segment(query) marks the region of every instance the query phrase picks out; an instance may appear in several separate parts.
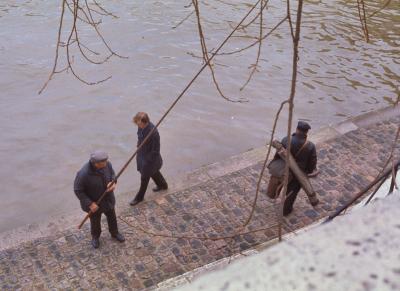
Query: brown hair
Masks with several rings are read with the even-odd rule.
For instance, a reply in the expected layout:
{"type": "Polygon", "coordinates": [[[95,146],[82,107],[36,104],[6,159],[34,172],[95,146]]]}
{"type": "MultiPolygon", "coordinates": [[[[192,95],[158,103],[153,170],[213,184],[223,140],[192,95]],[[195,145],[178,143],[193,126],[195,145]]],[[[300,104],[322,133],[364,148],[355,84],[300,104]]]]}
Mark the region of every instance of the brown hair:
{"type": "Polygon", "coordinates": [[[138,124],[139,122],[140,121],[145,124],[149,123],[150,121],[148,114],[144,112],[138,112],[133,118],[134,123],[138,124]]]}

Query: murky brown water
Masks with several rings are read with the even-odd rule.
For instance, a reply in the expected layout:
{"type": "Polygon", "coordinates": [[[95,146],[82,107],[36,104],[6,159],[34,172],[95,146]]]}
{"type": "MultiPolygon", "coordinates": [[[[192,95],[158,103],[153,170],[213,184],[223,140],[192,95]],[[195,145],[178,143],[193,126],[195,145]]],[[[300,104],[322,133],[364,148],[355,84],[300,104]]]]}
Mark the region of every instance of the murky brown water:
{"type": "MultiPolygon", "coordinates": [[[[166,0],[162,1],[101,1],[121,18],[114,20],[105,20],[102,26],[104,34],[117,52],[129,56],[128,60],[114,59],[101,67],[77,67],[82,74],[93,81],[112,73],[113,79],[101,85],[89,87],[78,82],[69,75],[58,75],[43,95],[36,95],[52,67],[60,1],[47,1],[43,0],[19,1],[3,0],[0,4],[0,180],[2,187],[0,198],[0,232],[31,222],[41,221],[54,214],[65,213],[79,205],[72,191],[72,184],[75,173],[86,160],[93,149],[102,148],[109,152],[114,165],[117,170],[133,150],[136,143],[136,130],[130,122],[131,116],[138,111],[148,111],[153,119],[157,120],[199,67],[202,61],[190,55],[200,53],[196,27],[193,16],[177,29],[171,29],[190,12],[186,2],[166,0]]],[[[371,44],[363,42],[355,3],[323,0],[306,2],[300,56],[300,73],[296,101],[296,117],[310,120],[314,129],[339,121],[347,117],[388,105],[399,93],[399,61],[400,29],[399,2],[395,1],[385,12],[379,14],[370,22],[371,44]]],[[[166,176],[170,177],[263,144],[270,130],[275,110],[289,93],[292,47],[288,36],[288,27],[286,23],[264,43],[260,71],[244,92],[238,90],[247,78],[249,65],[255,61],[256,48],[232,57],[218,57],[217,75],[226,94],[233,98],[246,98],[251,102],[244,104],[231,104],[220,98],[211,84],[209,73],[203,74],[160,129],[166,176]]],[[[201,5],[209,48],[214,48],[229,31],[228,21],[235,23],[244,15],[251,1],[207,1],[201,5]]],[[[270,0],[269,13],[265,15],[267,28],[271,28],[284,16],[285,9],[281,1],[270,0]]],[[[119,187],[121,193],[138,187],[139,177],[133,164],[120,180],[119,187]]],[[[234,38],[226,48],[226,52],[243,47],[252,41],[247,38],[234,38]]],[[[81,34],[96,42],[87,29],[82,29],[81,34]]],[[[258,33],[255,25],[248,33],[254,36],[258,33]]],[[[284,134],[284,121],[280,125],[280,137],[284,134]]],[[[368,4],[377,7],[379,2],[368,4]]]]}

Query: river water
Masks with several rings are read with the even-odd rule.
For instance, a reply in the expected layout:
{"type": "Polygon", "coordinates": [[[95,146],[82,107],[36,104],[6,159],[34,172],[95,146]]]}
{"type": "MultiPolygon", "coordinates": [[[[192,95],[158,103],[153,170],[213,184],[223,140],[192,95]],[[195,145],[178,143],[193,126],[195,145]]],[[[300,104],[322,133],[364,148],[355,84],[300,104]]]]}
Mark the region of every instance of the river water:
{"type": "MultiPolygon", "coordinates": [[[[136,111],[147,111],[155,122],[201,66],[199,41],[194,15],[176,29],[172,28],[192,10],[185,7],[190,1],[127,1],[103,0],[104,6],[117,15],[118,19],[103,19],[101,29],[113,49],[130,59],[113,58],[102,66],[83,65],[77,54],[74,63],[81,75],[90,80],[97,80],[112,74],[112,79],[98,86],[86,86],[67,74],[57,75],[42,95],[37,94],[52,67],[61,1],[29,0],[2,0],[0,5],[0,181],[2,190],[0,196],[0,232],[30,223],[44,221],[50,216],[67,213],[80,206],[72,191],[72,184],[76,172],[87,159],[91,151],[98,148],[108,151],[117,171],[136,146],[136,128],[129,122],[136,111]]],[[[295,109],[296,117],[311,121],[313,130],[361,113],[387,106],[396,99],[399,93],[399,61],[400,29],[399,2],[395,1],[385,10],[369,21],[371,38],[370,44],[364,41],[361,31],[355,2],[325,0],[305,2],[300,52],[299,73],[295,109]]],[[[246,80],[257,53],[256,47],[239,54],[217,57],[216,74],[222,88],[231,99],[245,98],[249,103],[230,103],[220,97],[213,86],[209,72],[204,72],[160,128],[165,176],[170,178],[201,166],[264,144],[271,128],[275,112],[282,101],[288,96],[291,72],[292,48],[286,22],[263,43],[259,71],[244,91],[238,90],[246,80]]],[[[247,11],[252,1],[205,1],[200,4],[209,49],[216,47],[247,11]]],[[[266,32],[283,18],[285,12],[284,1],[270,0],[268,11],[264,15],[266,32]]],[[[259,32],[256,24],[228,42],[225,51],[235,50],[248,45],[259,32]]],[[[119,181],[118,192],[132,191],[138,187],[139,177],[133,164],[119,181]]],[[[86,43],[99,50],[101,44],[89,28],[81,24],[79,31],[86,43]]],[[[283,137],[287,115],[283,113],[277,136],[283,137]]],[[[371,12],[384,2],[368,2],[368,7],[371,12]]]]}

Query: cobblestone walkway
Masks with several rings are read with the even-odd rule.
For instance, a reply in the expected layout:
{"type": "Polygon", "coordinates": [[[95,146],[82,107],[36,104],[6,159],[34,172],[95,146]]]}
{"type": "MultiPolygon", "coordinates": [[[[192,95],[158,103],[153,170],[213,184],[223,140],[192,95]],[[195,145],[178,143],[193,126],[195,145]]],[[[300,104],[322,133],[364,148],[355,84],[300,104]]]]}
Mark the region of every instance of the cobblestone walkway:
{"type": "MultiPolygon", "coordinates": [[[[60,290],[139,290],[143,288],[155,286],[162,281],[270,240],[277,236],[277,219],[273,202],[261,194],[253,218],[248,226],[242,232],[248,233],[219,240],[205,240],[193,238],[206,236],[212,238],[223,236],[231,237],[248,217],[255,192],[255,186],[262,163],[254,165],[178,192],[165,194],[121,213],[121,217],[135,227],[129,226],[119,219],[120,231],[125,234],[127,241],[122,244],[112,241],[104,224],[100,250],[91,249],[89,231],[87,224],[82,231],[72,229],[51,236],[38,239],[0,252],[0,290],[60,290]],[[138,226],[149,232],[159,233],[169,236],[183,236],[192,238],[170,238],[151,235],[142,231],[138,226]],[[262,228],[266,230],[255,231],[262,228]]],[[[368,184],[378,173],[388,156],[397,126],[400,122],[399,117],[349,132],[333,140],[317,144],[320,174],[312,182],[321,202],[315,209],[310,206],[305,194],[301,192],[295,204],[293,213],[285,219],[284,232],[304,227],[329,214],[345,203],[359,190],[368,184]]],[[[400,154],[399,145],[395,151],[400,154]]]]}

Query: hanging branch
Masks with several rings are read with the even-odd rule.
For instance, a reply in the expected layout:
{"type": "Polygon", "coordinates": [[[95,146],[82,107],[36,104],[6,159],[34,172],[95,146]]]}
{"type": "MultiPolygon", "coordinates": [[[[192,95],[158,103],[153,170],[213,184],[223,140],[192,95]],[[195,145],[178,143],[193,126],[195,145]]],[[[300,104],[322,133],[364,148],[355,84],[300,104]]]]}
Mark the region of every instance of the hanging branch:
{"type": "Polygon", "coordinates": [[[108,80],[112,77],[110,76],[97,81],[90,81],[86,80],[78,73],[74,67],[74,57],[71,52],[72,46],[76,46],[82,58],[88,63],[98,65],[106,63],[111,57],[115,56],[121,58],[126,58],[113,51],[101,33],[98,27],[101,23],[101,19],[97,21],[94,18],[92,12],[102,16],[110,16],[114,18],[117,17],[102,7],[99,3],[94,0],[92,0],[97,9],[92,8],[89,4],[87,0],[84,0],[84,6],[80,5],[79,0],[74,0],[70,3],[66,0],[62,0],[62,9],[59,24],[56,47],[55,58],[52,70],[47,80],[39,91],[39,95],[43,92],[55,75],[63,72],[70,71],[76,79],[87,85],[96,85],[108,80]],[[109,53],[100,60],[96,60],[87,54],[89,53],[97,56],[102,55],[84,44],[78,32],[78,22],[81,21],[84,25],[88,25],[93,28],[107,50],[109,53]],[[72,24],[66,41],[61,41],[65,20],[65,14],[66,8],[72,15],[72,24]],[[60,56],[60,50],[61,48],[65,49],[66,68],[58,69],[58,65],[60,56]]]}
{"type": "MultiPolygon", "coordinates": [[[[82,18],[78,13],[77,17],[79,20],[87,24],[92,25],[92,24],[86,13],[82,8],[81,6],[78,6],[78,8],[82,13],[85,17],[86,18],[82,18]]],[[[66,4],[68,8],[68,9],[72,15],[74,15],[74,11],[71,7],[70,3],[67,1],[66,0],[66,4]]],[[[102,22],[100,21],[97,23],[95,24],[99,24],[102,22]]]]}
{"type": "Polygon", "coordinates": [[[185,22],[186,20],[190,18],[190,16],[192,16],[195,12],[195,10],[192,11],[182,20],[177,24],[171,28],[174,29],[175,29],[185,22]]]}
{"type": "Polygon", "coordinates": [[[376,11],[372,13],[368,16],[367,17],[367,18],[371,18],[375,16],[375,15],[379,13],[383,10],[389,5],[390,5],[391,1],[392,0],[387,0],[381,8],[380,8],[376,11]]]}
{"type": "Polygon", "coordinates": [[[367,23],[365,7],[364,0],[357,0],[357,5],[360,22],[364,37],[367,43],[369,42],[369,35],[367,23]]]}
{"type": "MultiPolygon", "coordinates": [[[[293,50],[292,73],[291,90],[289,100],[288,98],[289,108],[289,114],[287,128],[287,139],[288,137],[287,146],[287,152],[290,153],[291,151],[291,137],[292,125],[294,106],[294,99],[296,91],[297,71],[299,57],[298,56],[298,48],[300,39],[301,21],[302,16],[303,0],[298,0],[298,4],[296,22],[295,35],[293,41],[293,50]]],[[[282,195],[281,196],[281,200],[278,233],[279,239],[281,242],[282,236],[283,207],[286,197],[286,193],[288,188],[289,176],[289,159],[290,155],[288,154],[286,157],[285,166],[285,170],[282,195]]]]}
{"type": "MultiPolygon", "coordinates": [[[[252,208],[249,216],[244,224],[244,226],[248,225],[253,217],[256,205],[258,200],[261,183],[263,177],[267,166],[267,162],[268,162],[272,144],[276,130],[277,123],[279,119],[280,114],[283,109],[284,105],[290,102],[290,99],[289,99],[282,102],[279,108],[275,117],[272,131],[269,143],[268,144],[268,148],[266,156],[264,160],[262,168],[260,172],[259,177],[257,184],[256,190],[255,197],[253,201],[252,208]]],[[[287,2],[287,13],[286,17],[279,22],[264,38],[265,38],[269,35],[277,28],[288,18],[290,23],[289,27],[292,35],[293,29],[291,22],[290,12],[289,5],[289,0],[287,2]]],[[[292,68],[295,70],[295,77],[297,77],[297,71],[298,51],[296,48],[296,58],[293,59],[296,60],[296,68],[292,68]]],[[[293,81],[294,79],[292,75],[292,87],[293,97],[294,99],[295,87],[295,81],[293,85],[293,81]]],[[[294,34],[292,40],[294,45],[295,39],[294,34]]],[[[283,211],[278,211],[279,214],[283,211]]],[[[285,195],[285,191],[283,195],[285,195]]],[[[282,218],[279,219],[282,220],[282,218]]],[[[280,228],[279,231],[280,234],[280,228]]]]}
{"type": "Polygon", "coordinates": [[[272,147],[272,142],[274,138],[274,136],[276,132],[277,123],[279,119],[280,114],[283,109],[284,105],[288,103],[290,101],[286,100],[282,102],[277,112],[274,120],[272,132],[270,138],[268,145],[267,153],[263,163],[262,169],[261,169],[258,180],[256,190],[255,197],[253,201],[251,210],[249,216],[245,222],[243,226],[247,226],[250,222],[254,214],[255,209],[259,195],[262,179],[264,175],[267,165],[272,147]]]}
{"type": "MultiPolygon", "coordinates": [[[[233,51],[228,52],[224,52],[217,54],[220,55],[231,55],[242,52],[258,44],[260,41],[258,38],[256,41],[249,45],[241,49],[233,51]]],[[[261,41],[265,40],[268,37],[281,25],[287,20],[288,16],[286,15],[283,19],[276,24],[267,34],[262,37],[261,41]]]]}
{"type": "Polygon", "coordinates": [[[60,73],[66,70],[66,69],[61,70],[63,71],[57,71],[57,67],[59,55],[59,51],[61,40],[61,36],[63,24],[64,19],[65,7],[67,1],[65,0],[63,0],[62,3],[62,8],[59,25],[57,37],[57,43],[55,57],[53,68],[49,76],[47,81],[45,82],[43,86],[39,92],[39,94],[41,94],[51,80],[55,74],[60,73]]]}
{"type": "MultiPolygon", "coordinates": [[[[263,12],[263,11],[267,6],[269,0],[265,1],[264,2],[264,3],[261,9],[254,18],[247,23],[248,24],[244,24],[238,29],[245,31],[246,29],[247,28],[257,20],[263,12]]],[[[231,26],[230,22],[229,25],[231,26]]]]}
{"type": "Polygon", "coordinates": [[[120,18],[119,17],[110,12],[105,9],[99,4],[98,3],[96,0],[92,0],[95,6],[100,9],[100,11],[104,12],[103,13],[102,15],[106,16],[110,16],[116,19],[120,18]]]}
{"type": "MultiPolygon", "coordinates": [[[[122,56],[118,54],[114,51],[112,50],[110,46],[106,41],[102,34],[100,32],[97,26],[98,25],[93,25],[93,27],[95,30],[97,34],[102,41],[106,48],[108,49],[109,53],[120,58],[127,59],[127,57],[122,56]]],[[[88,14],[92,23],[95,23],[87,0],[85,0],[85,4],[88,10],[88,14]]],[[[80,0],[76,0],[74,1],[78,1],[80,0]]]]}
{"type": "MultiPolygon", "coordinates": [[[[83,83],[87,85],[96,85],[106,81],[112,77],[110,76],[101,80],[93,82],[88,81],[82,78],[75,70],[72,64],[74,64],[73,63],[70,52],[70,46],[72,42],[72,36],[75,34],[77,38],[75,40],[73,43],[75,43],[79,44],[80,42],[77,32],[77,21],[79,8],[79,0],[73,0],[74,2],[73,11],[74,11],[72,28],[66,44],[66,51],[68,67],[71,72],[75,77],[77,79],[83,83]]],[[[87,59],[88,61],[94,64],[96,64],[89,59],[88,57],[87,59]]],[[[85,53],[83,56],[86,57],[85,53]]]]}
{"type": "Polygon", "coordinates": [[[267,4],[269,0],[266,0],[264,6],[264,1],[260,1],[260,10],[259,15],[258,13],[260,19],[259,30],[259,35],[258,44],[259,44],[257,53],[256,62],[249,67],[253,69],[252,70],[247,80],[244,84],[240,89],[241,92],[249,83],[256,71],[258,71],[259,63],[260,56],[261,54],[263,31],[263,11],[267,5],[267,4]]]}
{"type": "Polygon", "coordinates": [[[294,41],[295,36],[294,35],[293,27],[292,23],[290,7],[290,0],[287,0],[287,17],[289,25],[291,37],[292,37],[292,41],[294,41]]]}
{"type": "Polygon", "coordinates": [[[199,7],[198,0],[192,0],[193,5],[195,10],[197,21],[198,31],[204,62],[207,63],[210,70],[213,82],[218,92],[222,98],[230,102],[236,103],[240,103],[249,102],[246,100],[241,100],[243,99],[235,100],[231,99],[224,94],[221,89],[216,78],[215,73],[212,62],[210,61],[209,57],[206,43],[201,23],[201,20],[199,7]]]}

